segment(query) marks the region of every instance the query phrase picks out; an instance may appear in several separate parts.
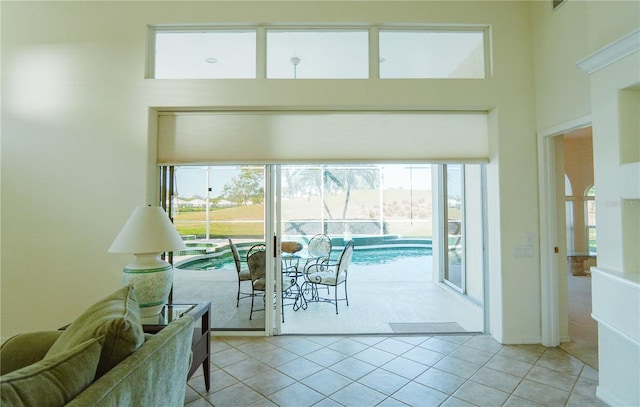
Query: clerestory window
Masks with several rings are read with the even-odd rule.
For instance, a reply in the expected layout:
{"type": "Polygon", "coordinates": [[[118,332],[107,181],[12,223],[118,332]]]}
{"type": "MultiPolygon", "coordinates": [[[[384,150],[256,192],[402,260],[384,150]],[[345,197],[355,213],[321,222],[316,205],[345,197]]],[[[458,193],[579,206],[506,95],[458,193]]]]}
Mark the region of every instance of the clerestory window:
{"type": "Polygon", "coordinates": [[[165,78],[172,79],[219,79],[256,78],[256,34],[255,30],[197,30],[156,31],[154,37],[154,57],[153,61],[154,73],[153,77],[159,79],[165,78]]]}
{"type": "Polygon", "coordinates": [[[149,33],[148,77],[158,79],[407,79],[481,79],[488,76],[487,27],[459,27],[447,29],[423,27],[413,28],[345,27],[332,28],[320,27],[245,27],[223,28],[212,27],[184,28],[152,26],[149,33]]]}
{"type": "Polygon", "coordinates": [[[369,77],[368,36],[368,30],[349,31],[341,30],[267,30],[267,78],[310,79],[360,79],[369,77]]]}
{"type": "Polygon", "coordinates": [[[380,78],[485,78],[485,71],[484,35],[482,31],[445,31],[381,30],[379,38],[380,48],[380,78]]]}

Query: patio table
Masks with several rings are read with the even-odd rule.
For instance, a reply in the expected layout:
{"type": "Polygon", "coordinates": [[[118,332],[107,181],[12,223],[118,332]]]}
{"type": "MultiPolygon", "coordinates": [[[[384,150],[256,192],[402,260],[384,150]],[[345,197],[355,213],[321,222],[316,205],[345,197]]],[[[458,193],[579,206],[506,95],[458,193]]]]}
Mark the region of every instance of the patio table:
{"type": "Polygon", "coordinates": [[[285,299],[293,299],[292,308],[295,311],[307,308],[307,301],[303,294],[304,281],[302,285],[298,282],[298,278],[303,276],[304,270],[309,264],[320,258],[312,255],[305,249],[293,253],[285,252],[281,253],[283,286],[282,299],[284,304],[285,299]],[[305,262],[301,270],[300,266],[300,262],[305,262]]]}

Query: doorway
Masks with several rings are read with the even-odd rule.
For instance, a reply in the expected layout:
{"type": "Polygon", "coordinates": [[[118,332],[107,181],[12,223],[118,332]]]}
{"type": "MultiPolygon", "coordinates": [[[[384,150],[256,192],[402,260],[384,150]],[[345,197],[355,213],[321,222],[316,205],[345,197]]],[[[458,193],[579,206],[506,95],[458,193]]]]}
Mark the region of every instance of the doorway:
{"type": "MultiPolygon", "coordinates": [[[[575,188],[571,189],[566,188],[569,177],[565,176],[568,160],[572,161],[568,166],[576,166],[584,171],[585,164],[592,173],[592,165],[577,161],[569,154],[565,159],[565,134],[570,138],[585,138],[587,134],[591,135],[590,118],[585,117],[558,127],[543,131],[539,135],[539,151],[541,227],[542,301],[543,324],[542,329],[542,343],[546,346],[563,346],[569,353],[590,364],[597,364],[597,326],[590,316],[590,306],[591,296],[588,275],[579,277],[571,275],[568,255],[576,248],[576,234],[568,229],[573,228],[578,220],[586,225],[590,221],[581,216],[576,218],[575,199],[567,199],[567,196],[575,198],[575,188]],[[590,325],[588,329],[579,329],[580,324],[590,325]],[[566,214],[573,215],[568,220],[566,214]]],[[[582,240],[588,248],[589,235],[587,226],[582,240]]],[[[589,267],[588,261],[584,266],[589,267]]]]}
{"type": "MultiPolygon", "coordinates": [[[[175,292],[177,301],[209,300],[213,305],[212,327],[214,331],[252,330],[257,331],[273,329],[274,333],[404,333],[479,332],[483,331],[482,292],[483,275],[481,267],[471,273],[471,289],[463,293],[448,286],[435,263],[441,257],[433,255],[433,201],[442,197],[432,192],[433,172],[442,172],[445,166],[408,164],[383,165],[379,164],[316,164],[312,165],[248,166],[176,166],[174,199],[178,212],[174,218],[179,231],[188,241],[189,250],[176,255],[175,292]],[[275,307],[271,316],[264,312],[253,313],[249,321],[250,296],[236,301],[237,283],[228,245],[229,238],[237,245],[242,257],[256,243],[270,243],[268,228],[271,212],[274,218],[273,229],[281,241],[297,241],[304,247],[313,235],[328,234],[333,244],[333,259],[337,258],[346,241],[353,241],[356,248],[348,280],[349,306],[340,303],[340,314],[336,314],[331,304],[309,303],[306,309],[295,310],[287,304],[275,307]],[[270,190],[276,203],[271,210],[266,207],[270,190]],[[269,183],[268,171],[277,177],[269,183]]],[[[467,166],[468,180],[459,177],[455,183],[474,192],[466,210],[470,213],[479,201],[473,188],[482,184],[476,176],[481,165],[458,165],[459,170],[467,166]]],[[[480,242],[461,251],[462,246],[438,245],[444,248],[457,250],[458,257],[483,255],[480,242]]],[[[451,234],[447,223],[446,237],[462,238],[463,218],[456,216],[460,229],[451,234]]],[[[277,294],[260,299],[269,311],[281,297],[277,294]]],[[[274,264],[274,276],[281,272],[274,264]]],[[[462,201],[456,210],[462,214],[462,201]]]]}
{"type": "Polygon", "coordinates": [[[595,195],[593,159],[592,131],[591,126],[565,133],[562,137],[565,181],[565,195],[567,234],[566,248],[567,258],[568,326],[569,340],[561,343],[559,347],[598,370],[597,345],[598,347],[597,322],[591,318],[591,275],[589,269],[597,264],[597,229],[595,207],[595,195]]]}

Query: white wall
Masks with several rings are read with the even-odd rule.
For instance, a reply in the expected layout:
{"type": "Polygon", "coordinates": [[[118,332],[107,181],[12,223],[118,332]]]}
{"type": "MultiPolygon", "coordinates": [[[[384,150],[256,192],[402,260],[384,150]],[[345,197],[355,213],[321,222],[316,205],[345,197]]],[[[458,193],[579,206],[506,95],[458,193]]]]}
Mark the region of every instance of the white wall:
{"type": "MultiPolygon", "coordinates": [[[[548,1],[532,2],[533,32],[533,56],[534,54],[536,108],[538,129],[546,129],[589,114],[591,110],[589,79],[575,65],[577,61],[588,55],[589,29],[587,22],[587,1],[569,0],[554,11],[548,1]]],[[[607,13],[616,13],[614,7],[607,13]]]]}
{"type": "Polygon", "coordinates": [[[640,60],[638,39],[631,42],[636,51],[617,60],[606,58],[610,64],[591,72],[576,71],[576,63],[585,59],[592,63],[600,59],[599,50],[619,40],[640,27],[640,2],[600,1],[591,2],[569,1],[554,13],[540,3],[533,6],[534,26],[534,53],[541,57],[536,67],[536,94],[538,110],[538,123],[541,129],[552,128],[590,114],[593,122],[593,141],[598,243],[598,267],[592,270],[593,315],[599,324],[599,379],[598,396],[611,405],[640,405],[640,328],[640,255],[635,247],[626,246],[628,241],[640,241],[640,173],[640,150],[635,161],[622,152],[629,148],[637,148],[637,138],[628,146],[623,145],[630,139],[624,136],[620,118],[621,91],[628,88],[636,89],[640,84],[640,60]],[[557,72],[558,78],[554,80],[547,74],[557,72]],[[585,106],[585,100],[590,100],[590,104],[585,106]]]}
{"type": "Polygon", "coordinates": [[[490,111],[490,162],[488,166],[491,309],[491,333],[504,342],[538,342],[540,337],[540,282],[538,257],[514,259],[514,246],[522,244],[528,232],[538,236],[536,173],[535,114],[529,4],[524,2],[165,2],[2,2],[2,337],[27,330],[57,328],[71,320],[85,307],[120,286],[121,268],[131,258],[107,253],[107,249],[134,206],[155,200],[155,107],[265,107],[276,108],[337,107],[389,109],[417,108],[490,111]],[[232,22],[252,23],[275,22],[327,22],[357,23],[441,23],[490,24],[492,29],[494,76],[486,80],[315,81],[231,80],[144,80],[146,24],[232,22]]]}
{"type": "Polygon", "coordinates": [[[640,254],[637,249],[640,238],[640,160],[632,163],[621,163],[621,153],[626,147],[621,136],[619,96],[621,89],[640,86],[640,40],[636,52],[592,74],[594,147],[595,182],[598,189],[596,201],[598,236],[598,267],[593,269],[593,316],[598,322],[600,382],[597,395],[612,405],[640,405],[640,254]]]}

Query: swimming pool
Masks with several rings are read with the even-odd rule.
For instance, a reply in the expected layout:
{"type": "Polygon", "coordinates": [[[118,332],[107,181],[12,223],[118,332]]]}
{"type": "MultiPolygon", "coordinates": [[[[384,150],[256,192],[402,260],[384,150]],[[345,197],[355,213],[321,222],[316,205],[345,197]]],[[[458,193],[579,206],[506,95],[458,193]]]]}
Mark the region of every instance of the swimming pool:
{"type": "MultiPolygon", "coordinates": [[[[376,247],[374,248],[363,248],[355,250],[352,260],[352,264],[361,265],[386,264],[410,258],[415,258],[428,257],[432,256],[432,247],[376,247]]],[[[208,256],[196,257],[177,263],[175,267],[182,270],[235,270],[234,260],[229,252],[215,257],[208,256]]],[[[336,259],[340,256],[340,251],[332,251],[331,259],[336,259]]]]}

